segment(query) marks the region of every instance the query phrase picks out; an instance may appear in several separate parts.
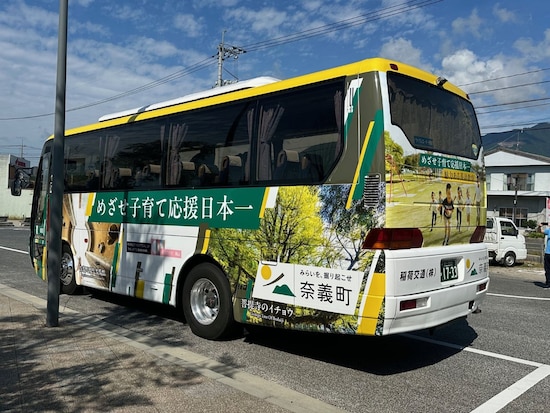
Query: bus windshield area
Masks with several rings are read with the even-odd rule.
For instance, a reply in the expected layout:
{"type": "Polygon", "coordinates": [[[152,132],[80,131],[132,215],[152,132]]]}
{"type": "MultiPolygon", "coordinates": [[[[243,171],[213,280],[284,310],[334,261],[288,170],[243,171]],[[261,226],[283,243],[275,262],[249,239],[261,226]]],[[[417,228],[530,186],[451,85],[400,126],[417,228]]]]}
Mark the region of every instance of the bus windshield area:
{"type": "Polygon", "coordinates": [[[400,127],[413,147],[420,149],[439,152],[473,159],[477,159],[481,145],[480,133],[473,106],[465,99],[434,85],[393,72],[387,73],[390,102],[391,120],[394,125],[400,127]]]}

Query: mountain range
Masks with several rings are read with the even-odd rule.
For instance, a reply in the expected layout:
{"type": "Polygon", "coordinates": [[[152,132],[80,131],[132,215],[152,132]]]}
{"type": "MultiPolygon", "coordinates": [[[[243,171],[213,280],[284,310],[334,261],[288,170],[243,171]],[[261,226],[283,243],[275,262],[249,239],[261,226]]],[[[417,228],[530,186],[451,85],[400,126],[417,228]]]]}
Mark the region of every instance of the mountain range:
{"type": "Polygon", "coordinates": [[[482,137],[485,153],[492,150],[502,147],[539,155],[550,157],[550,123],[540,123],[530,128],[515,129],[510,131],[486,134],[482,137]]]}

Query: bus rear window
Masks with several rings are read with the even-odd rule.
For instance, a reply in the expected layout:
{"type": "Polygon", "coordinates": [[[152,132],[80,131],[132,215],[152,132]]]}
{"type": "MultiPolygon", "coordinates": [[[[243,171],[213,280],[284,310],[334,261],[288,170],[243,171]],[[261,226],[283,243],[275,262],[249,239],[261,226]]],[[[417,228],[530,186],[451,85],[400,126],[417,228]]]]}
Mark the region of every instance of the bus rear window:
{"type": "Polygon", "coordinates": [[[481,145],[481,139],[478,125],[472,104],[466,100],[452,93],[434,85],[393,72],[387,72],[391,117],[392,124],[400,127],[413,147],[420,149],[477,159],[481,145]]]}

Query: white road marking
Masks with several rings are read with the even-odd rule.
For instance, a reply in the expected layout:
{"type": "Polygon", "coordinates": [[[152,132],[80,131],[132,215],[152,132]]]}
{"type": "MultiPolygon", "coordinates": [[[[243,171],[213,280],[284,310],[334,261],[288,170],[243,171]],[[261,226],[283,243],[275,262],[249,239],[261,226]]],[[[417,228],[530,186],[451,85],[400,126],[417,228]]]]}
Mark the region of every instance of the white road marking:
{"type": "Polygon", "coordinates": [[[493,397],[483,404],[474,409],[471,413],[492,413],[497,412],[541,381],[550,375],[550,366],[545,364],[492,352],[459,345],[410,334],[401,334],[409,338],[459,350],[469,352],[507,361],[529,366],[536,367],[536,369],[493,397]]]}
{"type": "Polygon", "coordinates": [[[7,247],[0,246],[0,250],[1,249],[5,250],[19,253],[28,254],[28,251],[24,251],[7,247]]]}
{"type": "Polygon", "coordinates": [[[550,301],[550,297],[546,298],[546,297],[523,296],[513,295],[502,294],[492,293],[487,293],[488,296],[492,296],[508,298],[525,299],[543,301],[550,301]]]}
{"type": "Polygon", "coordinates": [[[546,365],[541,363],[523,359],[492,352],[464,346],[433,339],[425,337],[418,336],[411,334],[407,333],[401,335],[415,340],[427,342],[433,344],[442,346],[454,349],[473,353],[516,363],[530,366],[535,367],[541,367],[546,365]]]}
{"type": "Polygon", "coordinates": [[[550,366],[546,365],[543,365],[516,382],[489,400],[472,411],[471,413],[493,413],[499,411],[511,402],[533,387],[542,380],[550,375],[550,366]]]}

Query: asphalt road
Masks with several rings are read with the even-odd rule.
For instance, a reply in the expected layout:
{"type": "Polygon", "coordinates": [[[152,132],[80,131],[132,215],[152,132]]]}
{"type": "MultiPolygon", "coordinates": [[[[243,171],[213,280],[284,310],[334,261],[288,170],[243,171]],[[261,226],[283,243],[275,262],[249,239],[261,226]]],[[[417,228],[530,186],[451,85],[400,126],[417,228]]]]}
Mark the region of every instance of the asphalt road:
{"type": "MultiPolygon", "coordinates": [[[[541,268],[520,265],[510,269],[491,265],[489,294],[480,313],[438,329],[431,335],[425,331],[410,334],[378,338],[309,334],[271,330],[247,332],[230,340],[219,342],[203,340],[193,335],[178,310],[96,291],[87,290],[76,296],[61,296],[60,305],[174,346],[178,346],[351,412],[495,412],[542,412],[550,410],[550,291],[541,288],[544,277],[541,268]]],[[[46,299],[47,284],[35,276],[27,253],[29,232],[27,228],[0,228],[0,283],[46,299]]]]}

